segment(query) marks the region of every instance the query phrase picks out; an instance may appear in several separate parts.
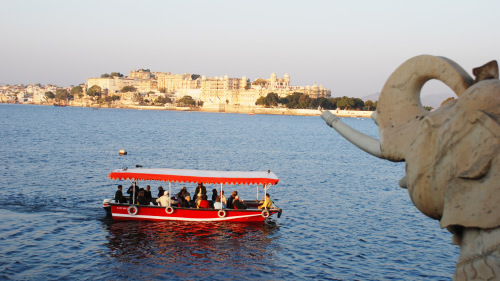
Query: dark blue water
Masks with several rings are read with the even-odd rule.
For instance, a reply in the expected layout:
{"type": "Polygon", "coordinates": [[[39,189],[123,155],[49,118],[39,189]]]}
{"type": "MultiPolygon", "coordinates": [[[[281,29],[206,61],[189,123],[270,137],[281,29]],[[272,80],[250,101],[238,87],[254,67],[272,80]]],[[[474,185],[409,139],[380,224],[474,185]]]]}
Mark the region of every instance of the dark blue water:
{"type": "MultiPolygon", "coordinates": [[[[451,280],[459,250],[451,244],[451,234],[439,228],[439,223],[424,216],[412,204],[406,191],[396,184],[403,175],[404,163],[393,163],[379,160],[362,152],[344,140],[319,117],[282,116],[109,109],[98,109],[0,104],[0,280],[54,280],[58,279],[99,280],[153,279],[186,280],[451,280]],[[269,190],[277,205],[285,210],[282,216],[265,225],[212,223],[152,222],[113,222],[105,218],[101,200],[113,197],[117,184],[106,177],[112,169],[136,166],[153,167],[228,170],[272,170],[281,180],[269,190]],[[129,155],[118,156],[119,149],[126,149],[129,155]]],[[[371,120],[345,118],[345,122],[373,136],[377,136],[377,128],[371,120]]],[[[236,186],[237,190],[249,199],[255,198],[255,186],[236,186]]],[[[187,186],[192,193],[195,186],[187,186]]],[[[154,192],[159,184],[153,183],[154,192]]],[[[173,183],[176,190],[181,186],[173,183]]]]}

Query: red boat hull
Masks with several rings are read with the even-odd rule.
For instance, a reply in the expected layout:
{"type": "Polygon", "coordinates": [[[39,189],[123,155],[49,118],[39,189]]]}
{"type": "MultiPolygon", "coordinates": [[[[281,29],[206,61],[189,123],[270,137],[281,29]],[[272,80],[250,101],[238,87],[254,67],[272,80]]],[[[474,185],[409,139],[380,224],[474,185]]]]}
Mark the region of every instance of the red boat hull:
{"type": "Polygon", "coordinates": [[[103,206],[110,208],[111,213],[113,220],[137,220],[160,221],[170,220],[175,221],[190,221],[209,222],[220,221],[243,222],[262,222],[273,214],[278,213],[282,210],[279,209],[273,209],[267,210],[268,214],[259,209],[248,209],[244,210],[230,209],[224,209],[223,212],[217,209],[204,209],[184,208],[174,207],[168,208],[157,206],[135,205],[109,203],[108,206],[103,206]]]}

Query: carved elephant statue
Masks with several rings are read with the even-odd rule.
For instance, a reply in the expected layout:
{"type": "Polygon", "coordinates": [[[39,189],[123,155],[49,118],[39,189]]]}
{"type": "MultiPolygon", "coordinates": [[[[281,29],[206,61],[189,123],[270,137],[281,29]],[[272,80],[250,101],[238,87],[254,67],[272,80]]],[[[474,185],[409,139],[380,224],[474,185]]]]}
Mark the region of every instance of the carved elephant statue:
{"type": "Polygon", "coordinates": [[[462,247],[455,274],[455,280],[500,280],[500,84],[497,62],[493,61],[479,68],[472,70],[477,79],[472,79],[460,66],[447,58],[424,55],[409,59],[397,68],[384,85],[379,98],[376,111],[372,116],[379,128],[380,140],[365,135],[347,126],[329,111],[323,112],[322,117],[327,123],[354,144],[374,156],[392,161],[406,161],[405,175],[400,182],[400,186],[407,188],[412,201],[421,212],[430,217],[440,221],[441,227],[445,227],[454,234],[454,242],[462,247]],[[425,83],[432,79],[440,80],[453,90],[457,98],[446,102],[433,112],[427,111],[420,103],[420,92],[425,83]]]}

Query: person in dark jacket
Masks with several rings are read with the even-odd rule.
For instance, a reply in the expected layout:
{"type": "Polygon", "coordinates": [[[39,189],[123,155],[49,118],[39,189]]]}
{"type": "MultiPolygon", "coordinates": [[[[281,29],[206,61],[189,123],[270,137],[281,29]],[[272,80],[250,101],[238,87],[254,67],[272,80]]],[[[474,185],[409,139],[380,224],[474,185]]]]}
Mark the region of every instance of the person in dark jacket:
{"type": "Polygon", "coordinates": [[[206,187],[204,186],[202,182],[199,182],[198,185],[195,190],[195,194],[193,198],[193,201],[197,201],[201,200],[201,195],[206,195],[207,193],[206,187]]]}
{"type": "Polygon", "coordinates": [[[183,203],[182,207],[189,208],[196,208],[196,205],[194,200],[191,200],[190,196],[186,196],[185,199],[184,201],[183,199],[183,203]]]}
{"type": "Polygon", "coordinates": [[[136,204],[137,202],[137,198],[139,191],[139,186],[135,183],[133,183],[132,186],[131,185],[127,191],[127,194],[129,194],[129,203],[132,204],[136,204]],[[135,198],[133,198],[134,194],[135,194],[135,198]],[[134,191],[135,188],[135,192],[134,191]]]}
{"type": "Polygon", "coordinates": [[[127,199],[123,196],[122,187],[122,185],[118,185],[118,190],[116,191],[114,199],[116,203],[127,203],[127,199]]]}
{"type": "Polygon", "coordinates": [[[235,198],[238,194],[238,192],[237,191],[233,191],[231,196],[228,198],[227,199],[227,203],[226,208],[230,209],[234,209],[233,202],[235,198]]]}
{"type": "Polygon", "coordinates": [[[212,192],[212,199],[211,197],[212,201],[212,202],[216,202],[215,201],[218,195],[217,190],[218,189],[213,189],[212,192]]]}
{"type": "Polygon", "coordinates": [[[248,207],[243,201],[239,199],[239,196],[236,196],[233,202],[233,205],[235,209],[247,209],[248,207]]]}
{"type": "Polygon", "coordinates": [[[148,203],[145,196],[145,190],[142,188],[140,188],[138,193],[137,200],[138,204],[143,205],[149,205],[149,201],[148,203]]]}
{"type": "Polygon", "coordinates": [[[150,190],[150,185],[147,185],[145,192],[145,195],[144,196],[147,202],[148,205],[151,201],[152,203],[152,194],[150,190]]]}

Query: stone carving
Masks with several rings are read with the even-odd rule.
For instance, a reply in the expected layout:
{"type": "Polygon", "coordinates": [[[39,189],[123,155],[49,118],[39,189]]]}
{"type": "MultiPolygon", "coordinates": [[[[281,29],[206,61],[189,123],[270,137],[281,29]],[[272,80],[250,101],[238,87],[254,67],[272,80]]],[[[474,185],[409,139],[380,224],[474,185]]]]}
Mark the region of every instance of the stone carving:
{"type": "Polygon", "coordinates": [[[401,65],[388,79],[380,95],[376,111],[372,117],[379,128],[380,140],[369,137],[347,126],[329,111],[323,112],[322,117],[328,124],[353,143],[374,156],[392,161],[406,161],[405,176],[398,182],[401,187],[407,188],[412,201],[419,210],[429,217],[440,221],[441,227],[446,227],[453,235],[453,242],[461,247],[454,277],[455,280],[500,280],[500,85],[497,62],[493,61],[472,71],[476,78],[472,79],[460,66],[447,58],[424,55],[412,58],[401,65]],[[420,102],[420,92],[424,84],[431,79],[440,80],[453,90],[458,98],[447,102],[433,112],[425,111],[420,102]]]}

